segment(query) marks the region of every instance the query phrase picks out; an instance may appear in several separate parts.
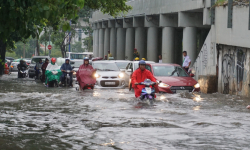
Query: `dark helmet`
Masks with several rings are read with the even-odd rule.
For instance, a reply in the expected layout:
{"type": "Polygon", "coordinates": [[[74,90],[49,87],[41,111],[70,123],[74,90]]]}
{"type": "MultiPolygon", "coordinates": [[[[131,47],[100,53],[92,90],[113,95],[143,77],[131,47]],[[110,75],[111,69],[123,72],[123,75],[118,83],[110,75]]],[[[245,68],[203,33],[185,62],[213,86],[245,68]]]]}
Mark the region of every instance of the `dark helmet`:
{"type": "Polygon", "coordinates": [[[144,60],[140,60],[139,63],[139,65],[146,65],[146,62],[144,60]]]}

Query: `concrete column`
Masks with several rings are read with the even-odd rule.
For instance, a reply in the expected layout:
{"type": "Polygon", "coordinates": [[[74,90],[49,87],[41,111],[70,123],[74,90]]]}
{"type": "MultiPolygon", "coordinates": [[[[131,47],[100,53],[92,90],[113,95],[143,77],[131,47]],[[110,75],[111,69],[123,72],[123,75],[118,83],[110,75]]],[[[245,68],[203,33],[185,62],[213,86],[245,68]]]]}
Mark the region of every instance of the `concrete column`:
{"type": "Polygon", "coordinates": [[[139,27],[135,28],[135,49],[136,47],[140,55],[140,58],[146,58],[146,54],[145,43],[146,43],[145,38],[146,34],[145,29],[144,27],[139,27]]]}
{"type": "Polygon", "coordinates": [[[135,39],[134,28],[127,28],[126,31],[126,39],[125,54],[125,59],[128,60],[133,60],[133,51],[135,50],[133,50],[135,47],[135,39]]]}
{"type": "Polygon", "coordinates": [[[117,51],[116,55],[117,53],[116,58],[118,60],[124,60],[125,58],[125,35],[126,37],[125,33],[125,29],[123,28],[117,28],[117,42],[116,53],[117,51]]]}
{"type": "Polygon", "coordinates": [[[95,30],[95,55],[93,56],[98,57],[99,57],[99,30],[95,30]]]}
{"type": "Polygon", "coordinates": [[[104,44],[104,56],[107,55],[108,57],[108,52],[110,49],[110,30],[111,29],[107,28],[105,30],[104,44]]]}
{"type": "Polygon", "coordinates": [[[115,28],[111,28],[110,31],[110,53],[111,53],[113,57],[115,57],[116,60],[116,29],[115,28]]]}
{"type": "Polygon", "coordinates": [[[158,28],[156,27],[149,27],[148,29],[147,36],[148,34],[147,38],[148,36],[147,41],[147,60],[152,61],[158,62],[158,28]]]}
{"type": "Polygon", "coordinates": [[[104,59],[104,29],[99,29],[99,57],[103,57],[104,59]]]}
{"type": "Polygon", "coordinates": [[[175,59],[174,61],[174,41],[175,43],[174,38],[175,40],[174,33],[175,29],[172,27],[164,27],[162,31],[162,59],[163,63],[174,63],[175,59]]]}
{"type": "Polygon", "coordinates": [[[197,55],[196,56],[197,43],[197,39],[196,41],[197,37],[196,38],[197,29],[194,27],[185,27],[183,30],[183,51],[187,51],[187,54],[190,58],[192,62],[191,65],[194,63],[197,55]]]}

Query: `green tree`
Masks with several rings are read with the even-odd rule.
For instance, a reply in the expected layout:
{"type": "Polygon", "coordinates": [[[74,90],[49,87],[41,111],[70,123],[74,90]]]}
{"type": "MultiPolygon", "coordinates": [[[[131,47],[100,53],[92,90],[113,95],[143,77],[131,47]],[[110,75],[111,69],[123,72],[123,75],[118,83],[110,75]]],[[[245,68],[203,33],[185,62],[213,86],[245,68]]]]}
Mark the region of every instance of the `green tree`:
{"type": "Polygon", "coordinates": [[[76,44],[71,44],[72,48],[72,52],[83,52],[84,50],[82,47],[82,42],[80,41],[76,42],[74,43],[76,44]]]}
{"type": "Polygon", "coordinates": [[[84,42],[83,42],[85,47],[85,51],[86,50],[89,52],[93,52],[93,37],[92,36],[84,38],[84,42]]]}
{"type": "MultiPolygon", "coordinates": [[[[71,19],[76,17],[78,10],[84,6],[84,0],[0,0],[0,20],[1,24],[0,25],[0,52],[1,60],[5,59],[6,48],[9,47],[13,48],[15,43],[16,42],[24,40],[28,38],[32,35],[33,38],[38,37],[42,30],[44,26],[51,26],[56,29],[58,26],[58,22],[63,18],[71,19]]],[[[3,62],[0,65],[0,75],[3,74],[4,66],[3,62]]],[[[66,30],[70,28],[68,24],[65,24],[64,27],[66,30]]]]}

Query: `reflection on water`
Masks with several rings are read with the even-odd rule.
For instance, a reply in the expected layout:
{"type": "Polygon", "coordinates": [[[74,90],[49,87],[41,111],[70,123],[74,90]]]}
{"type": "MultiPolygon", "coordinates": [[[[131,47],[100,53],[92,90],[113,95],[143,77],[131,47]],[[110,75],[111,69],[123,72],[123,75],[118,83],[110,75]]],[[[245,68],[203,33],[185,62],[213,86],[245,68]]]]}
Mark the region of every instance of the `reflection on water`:
{"type": "Polygon", "coordinates": [[[66,149],[70,150],[75,149],[168,149],[248,149],[250,138],[250,132],[248,132],[250,125],[250,110],[245,109],[250,102],[248,98],[236,96],[217,94],[188,93],[172,94],[158,94],[156,101],[152,107],[143,103],[138,103],[134,97],[134,93],[128,91],[128,89],[103,89],[87,90],[83,92],[77,91],[73,88],[46,88],[42,84],[31,79],[17,79],[14,74],[8,77],[5,76],[0,79],[0,149],[13,149],[17,150],[22,149],[66,149]]]}

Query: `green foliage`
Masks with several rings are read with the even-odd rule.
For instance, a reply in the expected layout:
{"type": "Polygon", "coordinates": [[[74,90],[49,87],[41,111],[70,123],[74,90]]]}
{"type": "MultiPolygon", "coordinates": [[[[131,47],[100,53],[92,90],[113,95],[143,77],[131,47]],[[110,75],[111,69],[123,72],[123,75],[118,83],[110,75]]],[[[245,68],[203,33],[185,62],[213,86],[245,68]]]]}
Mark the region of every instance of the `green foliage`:
{"type": "Polygon", "coordinates": [[[132,7],[127,5],[126,4],[127,0],[85,0],[85,5],[83,6],[86,6],[90,8],[91,9],[95,10],[99,10],[99,9],[104,13],[108,14],[112,16],[116,16],[120,14],[120,13],[124,13],[131,9],[132,9],[132,7]]]}
{"type": "Polygon", "coordinates": [[[86,50],[89,52],[93,52],[93,37],[92,36],[84,38],[84,42],[83,43],[85,47],[85,51],[86,50]]]}
{"type": "Polygon", "coordinates": [[[83,52],[84,50],[82,47],[82,43],[80,40],[79,42],[75,42],[75,44],[71,44],[71,51],[74,52],[83,52]]]}

